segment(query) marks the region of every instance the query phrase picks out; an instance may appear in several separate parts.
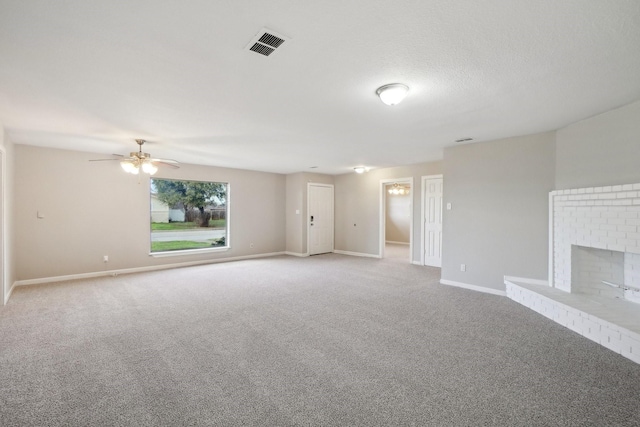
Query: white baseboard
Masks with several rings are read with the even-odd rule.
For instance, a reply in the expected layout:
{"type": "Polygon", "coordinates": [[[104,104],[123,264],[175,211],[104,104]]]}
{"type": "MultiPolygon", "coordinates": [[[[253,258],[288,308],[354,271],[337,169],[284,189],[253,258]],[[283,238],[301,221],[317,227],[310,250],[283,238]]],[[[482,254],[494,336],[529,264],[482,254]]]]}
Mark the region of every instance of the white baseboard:
{"type": "Polygon", "coordinates": [[[409,242],[405,242],[391,241],[385,241],[385,243],[394,244],[405,245],[409,246],[410,244],[409,242]]]}
{"type": "Polygon", "coordinates": [[[114,276],[122,274],[127,274],[162,270],[210,264],[260,258],[271,257],[285,254],[285,252],[275,252],[271,253],[222,258],[190,262],[167,264],[114,270],[58,276],[34,279],[20,280],[15,282],[9,294],[10,294],[14,287],[58,282],[72,280],[110,276],[114,276]]]}
{"type": "Polygon", "coordinates": [[[16,282],[14,282],[5,296],[4,301],[4,305],[6,305],[13,291],[17,285],[16,282]]]}
{"type": "Polygon", "coordinates": [[[338,250],[334,250],[333,252],[339,254],[352,256],[365,257],[376,258],[380,258],[380,254],[372,254],[355,252],[338,250]]]}
{"type": "Polygon", "coordinates": [[[285,254],[290,256],[303,257],[307,257],[310,255],[307,253],[299,253],[287,251],[286,250],[285,254]]]}
{"type": "Polygon", "coordinates": [[[411,261],[412,266],[413,265],[424,266],[424,263],[422,263],[419,261],[411,261]]]}
{"type": "Polygon", "coordinates": [[[458,287],[475,291],[501,296],[506,296],[506,291],[503,291],[495,289],[488,288],[480,286],[463,283],[449,280],[441,279],[440,282],[441,284],[451,286],[458,287]]]}
{"type": "Polygon", "coordinates": [[[512,281],[528,284],[546,286],[550,286],[548,281],[546,280],[535,279],[518,277],[512,276],[504,276],[504,281],[514,282],[512,281]]]}

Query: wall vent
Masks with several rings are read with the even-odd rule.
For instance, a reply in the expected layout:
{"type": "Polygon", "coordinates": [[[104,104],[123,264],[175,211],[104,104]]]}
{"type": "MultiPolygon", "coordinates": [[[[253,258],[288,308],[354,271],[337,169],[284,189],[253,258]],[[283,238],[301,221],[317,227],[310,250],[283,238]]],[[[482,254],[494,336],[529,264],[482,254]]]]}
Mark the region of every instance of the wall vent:
{"type": "Polygon", "coordinates": [[[266,28],[263,28],[248,44],[245,49],[251,51],[258,53],[264,56],[269,56],[279,48],[285,41],[289,40],[289,38],[266,28]]]}

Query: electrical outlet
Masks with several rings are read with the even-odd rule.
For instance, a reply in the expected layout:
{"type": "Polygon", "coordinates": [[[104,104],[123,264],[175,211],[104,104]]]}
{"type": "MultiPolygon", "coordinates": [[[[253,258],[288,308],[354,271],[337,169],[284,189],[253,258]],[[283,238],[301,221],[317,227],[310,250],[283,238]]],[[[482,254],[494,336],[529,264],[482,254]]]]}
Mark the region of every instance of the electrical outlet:
{"type": "Polygon", "coordinates": [[[461,264],[460,267],[460,271],[465,272],[466,272],[466,264],[461,264]]]}
{"type": "Polygon", "coordinates": [[[104,255],[103,258],[103,260],[105,263],[109,261],[109,259],[108,255],[104,255]]]}

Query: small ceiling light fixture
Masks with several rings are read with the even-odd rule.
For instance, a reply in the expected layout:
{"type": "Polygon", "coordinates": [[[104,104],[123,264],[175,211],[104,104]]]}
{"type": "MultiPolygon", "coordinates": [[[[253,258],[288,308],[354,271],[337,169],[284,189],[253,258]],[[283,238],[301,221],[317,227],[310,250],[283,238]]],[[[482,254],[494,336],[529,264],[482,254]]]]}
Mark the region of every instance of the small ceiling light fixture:
{"type": "Polygon", "coordinates": [[[406,96],[409,90],[409,87],[403,84],[399,83],[394,83],[382,86],[376,90],[376,94],[379,96],[383,103],[387,105],[395,105],[401,102],[406,96]]]}
{"type": "Polygon", "coordinates": [[[410,191],[409,187],[401,186],[397,183],[394,183],[392,187],[393,188],[389,188],[388,193],[394,195],[408,195],[410,191]]]}
{"type": "Polygon", "coordinates": [[[354,167],[354,171],[359,174],[370,171],[368,170],[370,169],[364,166],[357,166],[359,167],[354,167]]]}

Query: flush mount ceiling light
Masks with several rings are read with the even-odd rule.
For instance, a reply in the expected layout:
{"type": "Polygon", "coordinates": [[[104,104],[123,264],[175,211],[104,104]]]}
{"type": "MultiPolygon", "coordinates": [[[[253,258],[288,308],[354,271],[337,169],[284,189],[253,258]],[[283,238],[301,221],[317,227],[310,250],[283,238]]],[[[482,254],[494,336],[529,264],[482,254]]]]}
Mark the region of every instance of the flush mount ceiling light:
{"type": "Polygon", "coordinates": [[[403,84],[397,83],[393,83],[382,86],[376,90],[376,94],[379,96],[383,103],[387,105],[395,105],[401,102],[406,96],[409,90],[409,87],[403,84]]]}
{"type": "Polygon", "coordinates": [[[359,167],[355,167],[354,170],[356,173],[361,174],[369,171],[369,168],[368,168],[364,166],[357,166],[359,167]]]}

